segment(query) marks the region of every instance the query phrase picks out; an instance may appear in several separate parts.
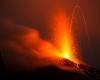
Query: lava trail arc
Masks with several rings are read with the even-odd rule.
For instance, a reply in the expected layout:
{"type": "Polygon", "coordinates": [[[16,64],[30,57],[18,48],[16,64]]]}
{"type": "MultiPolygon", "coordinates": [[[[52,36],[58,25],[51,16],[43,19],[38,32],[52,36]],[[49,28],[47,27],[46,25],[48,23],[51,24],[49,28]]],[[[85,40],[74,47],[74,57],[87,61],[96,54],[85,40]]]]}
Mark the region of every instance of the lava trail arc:
{"type": "MultiPolygon", "coordinates": [[[[74,49],[78,49],[77,51],[78,53],[82,53],[83,52],[79,49],[83,48],[86,50],[87,47],[87,50],[91,52],[90,47],[90,43],[89,45],[90,41],[90,37],[89,32],[87,25],[88,26],[87,24],[86,17],[84,13],[84,12],[79,4],[76,4],[73,9],[72,14],[70,18],[70,26],[69,24],[70,28],[69,30],[71,34],[73,34],[74,43],[76,48],[74,49]],[[82,38],[83,36],[84,40],[83,42],[82,38]]],[[[82,60],[82,57],[81,56],[83,55],[79,56],[79,58],[80,56],[82,60]]]]}
{"type": "MultiPolygon", "coordinates": [[[[86,18],[83,11],[80,6],[81,5],[76,4],[73,9],[72,14],[70,20],[70,26],[69,24],[70,28],[69,31],[70,29],[70,34],[72,32],[73,24],[75,21],[79,21],[78,20],[76,15],[79,15],[81,18],[81,22],[83,22],[84,29],[84,33],[87,35],[87,39],[90,40],[87,26],[86,18]]],[[[81,29],[81,26],[80,27],[81,29]]]]}
{"type": "Polygon", "coordinates": [[[84,14],[80,6],[79,5],[75,5],[73,9],[72,14],[69,20],[69,17],[67,17],[66,12],[65,10],[60,8],[61,9],[55,10],[55,11],[53,15],[52,23],[51,27],[52,25],[52,41],[54,45],[59,51],[61,53],[62,57],[66,58],[74,62],[79,63],[83,63],[83,61],[81,61],[80,51],[77,46],[79,45],[77,40],[78,40],[76,36],[76,34],[79,38],[80,31],[82,33],[80,29],[79,31],[80,28],[81,30],[81,25],[79,28],[79,26],[75,26],[74,23],[82,23],[82,25],[84,29],[84,31],[83,31],[87,38],[87,40],[89,40],[89,36],[88,32],[87,25],[84,14]],[[80,16],[80,20],[78,20],[76,15],[79,15],[80,16]],[[75,30],[75,27],[77,31],[75,32],[74,28],[75,30]],[[78,27],[78,30],[77,29],[78,27]]]}

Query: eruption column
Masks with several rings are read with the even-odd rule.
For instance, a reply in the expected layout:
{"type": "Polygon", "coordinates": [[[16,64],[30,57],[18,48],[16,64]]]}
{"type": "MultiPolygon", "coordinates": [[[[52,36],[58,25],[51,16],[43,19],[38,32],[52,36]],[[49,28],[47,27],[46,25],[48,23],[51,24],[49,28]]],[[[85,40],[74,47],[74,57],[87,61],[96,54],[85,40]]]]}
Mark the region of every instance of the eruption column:
{"type": "Polygon", "coordinates": [[[62,9],[58,9],[58,12],[56,9],[56,11],[53,15],[53,17],[52,22],[53,22],[51,26],[52,26],[53,30],[52,29],[52,34],[53,38],[52,36],[53,42],[53,43],[58,50],[60,51],[61,55],[61,57],[66,58],[73,61],[77,63],[79,63],[79,61],[75,58],[75,54],[73,54],[74,52],[74,48],[75,50],[74,45],[75,45],[73,39],[73,35],[71,34],[69,28],[70,30],[69,22],[67,18],[66,17],[65,11],[62,9]]]}

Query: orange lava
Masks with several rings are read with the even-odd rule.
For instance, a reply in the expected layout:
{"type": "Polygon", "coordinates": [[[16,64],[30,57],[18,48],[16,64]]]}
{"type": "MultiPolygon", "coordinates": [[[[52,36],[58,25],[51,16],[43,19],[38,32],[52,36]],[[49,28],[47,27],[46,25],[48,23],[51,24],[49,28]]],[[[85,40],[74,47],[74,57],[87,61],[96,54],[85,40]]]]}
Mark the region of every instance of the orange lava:
{"type": "Polygon", "coordinates": [[[62,10],[58,10],[58,11],[54,13],[53,18],[53,22],[52,27],[53,25],[53,32],[52,30],[53,34],[52,37],[53,35],[52,39],[53,37],[53,44],[57,47],[61,54],[61,57],[66,58],[74,62],[79,63],[80,61],[76,58],[74,53],[77,53],[73,51],[76,51],[74,50],[75,48],[74,40],[73,37],[72,32],[71,34],[69,29],[70,29],[69,23],[71,22],[69,22],[67,17],[66,16],[65,12],[62,10]]]}

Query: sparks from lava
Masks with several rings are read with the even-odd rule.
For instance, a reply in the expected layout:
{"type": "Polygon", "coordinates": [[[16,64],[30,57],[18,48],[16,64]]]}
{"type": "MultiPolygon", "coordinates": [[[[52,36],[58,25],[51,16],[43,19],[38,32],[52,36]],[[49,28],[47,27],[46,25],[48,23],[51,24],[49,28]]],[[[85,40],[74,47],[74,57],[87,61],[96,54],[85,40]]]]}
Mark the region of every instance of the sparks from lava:
{"type": "Polygon", "coordinates": [[[68,17],[66,16],[66,12],[65,10],[60,8],[61,9],[55,10],[55,13],[54,11],[53,16],[52,25],[51,25],[53,29],[52,31],[53,35],[52,33],[53,38],[52,36],[53,40],[53,44],[57,47],[55,48],[59,48],[58,49],[61,54],[61,57],[66,58],[74,62],[79,63],[82,61],[80,60],[75,56],[80,55],[78,48],[75,46],[78,45],[75,41],[75,38],[72,30],[73,22],[75,17],[75,13],[76,15],[78,10],[80,13],[81,16],[82,14],[82,18],[84,25],[85,29],[85,33],[86,33],[88,38],[89,38],[88,36],[87,27],[86,29],[86,24],[85,15],[84,17],[82,10],[81,12],[81,7],[79,5],[75,5],[74,9],[73,7],[72,15],[69,21],[68,17]]]}
{"type": "Polygon", "coordinates": [[[53,44],[57,47],[61,54],[61,57],[66,58],[73,61],[77,63],[79,62],[75,57],[74,53],[73,55],[74,51],[73,53],[73,47],[75,44],[73,42],[73,35],[71,34],[69,28],[70,30],[69,26],[69,22],[67,18],[66,19],[66,15],[64,11],[62,10],[58,10],[58,11],[54,13],[53,20],[53,26],[52,24],[53,28],[53,32],[52,30],[53,36],[52,34],[53,38],[53,44]]]}

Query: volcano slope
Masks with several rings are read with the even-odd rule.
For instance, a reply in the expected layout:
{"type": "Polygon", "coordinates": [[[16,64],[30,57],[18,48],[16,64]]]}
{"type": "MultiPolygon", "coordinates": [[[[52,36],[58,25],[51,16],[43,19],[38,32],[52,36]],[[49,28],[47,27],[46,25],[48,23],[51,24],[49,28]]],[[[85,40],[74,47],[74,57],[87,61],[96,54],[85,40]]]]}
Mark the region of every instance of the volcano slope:
{"type": "MultiPolygon", "coordinates": [[[[48,66],[44,67],[34,70],[26,72],[27,71],[12,72],[9,70],[4,69],[4,67],[1,67],[0,73],[1,75],[0,80],[7,80],[11,79],[16,80],[21,80],[19,79],[24,80],[100,80],[100,71],[93,67],[81,64],[77,64],[69,60],[65,59],[62,61],[64,61],[64,65],[68,67],[69,65],[69,67],[73,67],[77,70],[75,71],[66,71],[58,68],[54,66],[48,66]]],[[[5,66],[2,64],[1,62],[1,66],[5,66]]]]}

